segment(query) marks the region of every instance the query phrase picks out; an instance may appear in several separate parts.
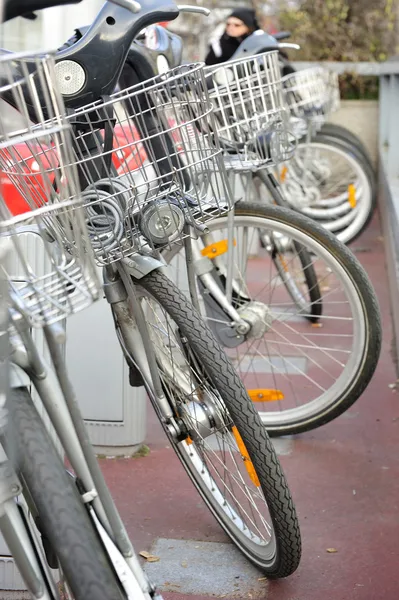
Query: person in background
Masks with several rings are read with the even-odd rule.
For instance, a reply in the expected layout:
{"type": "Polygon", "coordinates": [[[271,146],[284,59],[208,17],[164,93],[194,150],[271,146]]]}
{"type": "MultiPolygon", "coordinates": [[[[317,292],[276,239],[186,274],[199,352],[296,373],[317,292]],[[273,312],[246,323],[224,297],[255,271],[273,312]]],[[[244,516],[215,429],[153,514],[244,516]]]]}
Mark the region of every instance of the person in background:
{"type": "Polygon", "coordinates": [[[259,28],[254,9],[242,8],[233,11],[227,19],[225,31],[222,36],[211,44],[209,51],[205,59],[205,64],[210,65],[218,64],[228,61],[232,56],[240,45],[242,41],[259,28]]]}

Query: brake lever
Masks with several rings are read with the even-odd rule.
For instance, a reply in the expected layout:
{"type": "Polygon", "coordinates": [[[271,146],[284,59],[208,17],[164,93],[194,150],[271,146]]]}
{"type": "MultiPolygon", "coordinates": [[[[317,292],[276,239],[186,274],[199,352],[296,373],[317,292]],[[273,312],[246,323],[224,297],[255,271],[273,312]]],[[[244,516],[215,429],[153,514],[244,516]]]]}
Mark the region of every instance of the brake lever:
{"type": "Polygon", "coordinates": [[[140,3],[135,0],[110,0],[112,3],[128,10],[133,13],[138,13],[141,9],[142,8],[140,3]]]}
{"type": "Polygon", "coordinates": [[[278,44],[278,48],[285,48],[298,50],[300,49],[300,45],[293,43],[284,43],[284,42],[278,44]]]}
{"type": "Polygon", "coordinates": [[[204,7],[195,6],[191,5],[177,5],[178,10],[181,12],[188,12],[201,14],[205,16],[209,16],[211,11],[208,9],[204,7]]]}

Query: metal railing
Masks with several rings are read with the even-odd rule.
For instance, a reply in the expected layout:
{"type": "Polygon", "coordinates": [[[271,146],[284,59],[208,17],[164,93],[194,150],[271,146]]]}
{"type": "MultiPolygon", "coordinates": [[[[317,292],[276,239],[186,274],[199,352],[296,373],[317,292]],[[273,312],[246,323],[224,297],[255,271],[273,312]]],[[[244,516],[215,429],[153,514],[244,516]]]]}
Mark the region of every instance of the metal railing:
{"type": "Polygon", "coordinates": [[[388,61],[380,65],[379,114],[379,125],[380,129],[379,142],[379,209],[382,222],[384,238],[393,324],[394,342],[398,351],[399,345],[399,59],[388,61]]]}

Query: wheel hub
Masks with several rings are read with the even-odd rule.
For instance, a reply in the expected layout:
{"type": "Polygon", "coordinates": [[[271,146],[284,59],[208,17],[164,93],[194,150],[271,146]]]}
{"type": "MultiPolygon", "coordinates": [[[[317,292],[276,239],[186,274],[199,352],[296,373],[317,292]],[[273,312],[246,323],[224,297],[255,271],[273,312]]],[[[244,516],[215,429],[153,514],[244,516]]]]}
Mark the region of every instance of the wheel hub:
{"type": "Polygon", "coordinates": [[[262,302],[252,301],[239,308],[237,312],[239,313],[240,317],[250,325],[250,329],[246,335],[246,339],[259,339],[263,337],[271,327],[273,320],[272,314],[268,306],[262,302]]]}
{"type": "Polygon", "coordinates": [[[216,430],[222,430],[225,426],[224,421],[214,401],[210,397],[206,397],[198,401],[192,401],[184,405],[180,410],[181,416],[185,423],[190,436],[193,440],[202,439],[210,436],[216,430]]]}

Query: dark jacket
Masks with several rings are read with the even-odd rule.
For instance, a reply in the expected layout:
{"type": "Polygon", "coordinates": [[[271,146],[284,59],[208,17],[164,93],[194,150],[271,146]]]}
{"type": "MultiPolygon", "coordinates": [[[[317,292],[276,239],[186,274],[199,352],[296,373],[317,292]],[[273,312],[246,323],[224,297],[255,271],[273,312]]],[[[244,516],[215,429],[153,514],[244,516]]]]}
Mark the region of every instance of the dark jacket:
{"type": "Polygon", "coordinates": [[[205,59],[205,64],[212,65],[222,63],[230,60],[233,55],[236,51],[242,42],[249,34],[237,38],[229,36],[225,32],[221,37],[218,42],[219,47],[216,52],[212,45],[205,59]]]}

